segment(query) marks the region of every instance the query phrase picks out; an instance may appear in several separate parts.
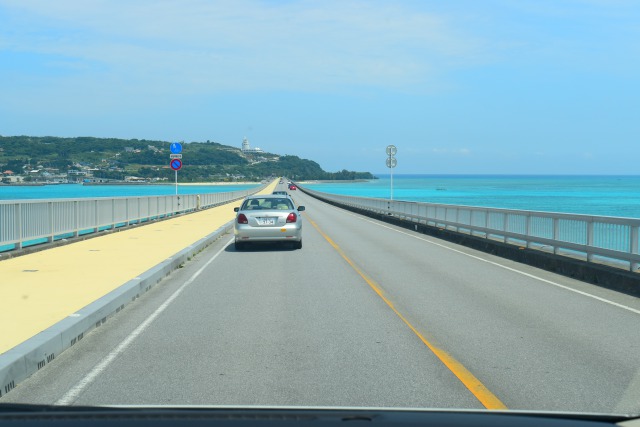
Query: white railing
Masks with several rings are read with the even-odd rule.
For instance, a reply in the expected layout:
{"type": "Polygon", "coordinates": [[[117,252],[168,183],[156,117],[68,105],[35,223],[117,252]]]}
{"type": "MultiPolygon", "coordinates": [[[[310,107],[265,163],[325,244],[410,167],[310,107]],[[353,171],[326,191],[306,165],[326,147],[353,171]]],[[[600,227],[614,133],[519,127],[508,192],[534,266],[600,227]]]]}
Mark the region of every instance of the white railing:
{"type": "Polygon", "coordinates": [[[391,200],[330,194],[302,188],[302,190],[320,199],[351,207],[391,216],[417,224],[427,225],[456,232],[500,241],[578,259],[625,268],[635,273],[640,267],[639,242],[640,219],[504,209],[391,200]]]}
{"type": "Polygon", "coordinates": [[[224,203],[243,198],[264,188],[265,185],[246,190],[196,195],[182,195],[138,197],[78,199],[23,200],[0,201],[0,252],[20,249],[25,246],[58,240],[144,222],[215,206],[224,203]]]}

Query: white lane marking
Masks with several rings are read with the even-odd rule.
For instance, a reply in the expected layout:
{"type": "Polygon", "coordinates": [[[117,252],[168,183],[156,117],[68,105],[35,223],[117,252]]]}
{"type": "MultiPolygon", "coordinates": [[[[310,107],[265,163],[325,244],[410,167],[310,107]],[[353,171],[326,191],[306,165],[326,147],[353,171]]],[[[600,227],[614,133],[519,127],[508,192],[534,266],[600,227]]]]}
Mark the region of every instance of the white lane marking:
{"type": "Polygon", "coordinates": [[[84,377],[54,404],[57,405],[69,405],[76,401],[82,392],[121,354],[130,346],[132,342],[148,328],[151,324],[182,292],[185,288],[189,285],[219,256],[233,240],[233,237],[229,242],[222,247],[207,263],[198,270],[142,323],[133,331],[115,348],[104,358],[84,377]]]}
{"type": "Polygon", "coordinates": [[[637,314],[640,314],[640,310],[602,298],[586,292],[578,290],[572,288],[519,270],[470,254],[424,238],[388,226],[352,213],[347,212],[347,214],[364,220],[373,224],[405,235],[443,248],[481,261],[528,277],[581,295],[600,301],[637,314]]]}

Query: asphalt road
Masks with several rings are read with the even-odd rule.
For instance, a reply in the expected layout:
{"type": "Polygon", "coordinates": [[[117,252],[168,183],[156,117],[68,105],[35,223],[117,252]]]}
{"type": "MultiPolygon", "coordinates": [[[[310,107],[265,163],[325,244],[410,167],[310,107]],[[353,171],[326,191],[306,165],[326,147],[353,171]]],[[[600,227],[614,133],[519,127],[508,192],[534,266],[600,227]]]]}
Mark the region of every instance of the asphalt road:
{"type": "Polygon", "coordinates": [[[230,235],[216,242],[155,288],[5,396],[0,401],[86,405],[105,404],[323,406],[461,408],[491,408],[618,413],[640,413],[640,303],[638,299],[381,223],[322,203],[297,191],[292,192],[296,203],[305,205],[302,250],[266,244],[236,252],[230,235]]]}

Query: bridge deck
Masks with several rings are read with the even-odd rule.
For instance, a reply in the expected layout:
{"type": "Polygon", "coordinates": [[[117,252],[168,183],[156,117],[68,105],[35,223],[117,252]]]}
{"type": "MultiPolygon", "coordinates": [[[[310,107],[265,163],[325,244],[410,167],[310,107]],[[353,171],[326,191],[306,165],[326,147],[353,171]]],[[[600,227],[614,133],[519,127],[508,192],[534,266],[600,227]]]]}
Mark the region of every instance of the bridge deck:
{"type": "MultiPolygon", "coordinates": [[[[304,245],[300,251],[288,245],[252,245],[238,252],[229,236],[219,239],[186,263],[185,250],[170,257],[174,267],[183,261],[185,265],[160,283],[142,297],[113,318],[94,330],[49,362],[50,350],[42,351],[27,362],[39,361],[37,373],[15,385],[0,378],[1,402],[91,405],[163,405],[167,404],[208,405],[315,406],[523,409],[616,413],[640,412],[640,299],[402,228],[323,203],[298,190],[292,192],[295,203],[307,207],[303,213],[304,245]]],[[[187,244],[203,235],[210,237],[216,225],[202,214],[203,222],[172,227],[201,229],[187,244]]],[[[163,238],[121,258],[146,257],[174,235],[168,231],[163,238]]],[[[119,267],[112,264],[100,272],[86,272],[85,287],[94,281],[89,275],[108,276],[119,267]]],[[[152,235],[157,225],[143,227],[152,235]]],[[[100,301],[82,309],[80,315],[97,305],[100,301]]],[[[182,217],[195,221],[201,214],[182,217]]],[[[157,224],[171,228],[171,220],[157,224]]],[[[66,318],[62,324],[84,318],[66,318]]],[[[132,270],[125,280],[140,273],[132,270]]],[[[224,215],[234,215],[230,205],[224,215]]]]}

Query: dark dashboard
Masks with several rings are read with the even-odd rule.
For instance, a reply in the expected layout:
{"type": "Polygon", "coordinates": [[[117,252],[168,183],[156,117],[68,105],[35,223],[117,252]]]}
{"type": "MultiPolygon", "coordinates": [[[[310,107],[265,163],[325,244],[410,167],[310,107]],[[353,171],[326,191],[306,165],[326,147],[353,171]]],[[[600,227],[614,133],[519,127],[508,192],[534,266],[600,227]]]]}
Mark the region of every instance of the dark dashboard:
{"type": "Polygon", "coordinates": [[[0,426],[78,426],[82,425],[103,426],[200,426],[245,427],[307,426],[312,427],[333,426],[337,424],[368,425],[379,427],[392,426],[414,427],[421,426],[492,426],[497,427],[520,426],[575,427],[591,427],[619,425],[640,427],[640,420],[621,416],[531,412],[461,411],[398,409],[360,409],[246,408],[192,407],[70,407],[27,405],[0,405],[0,426]]]}

